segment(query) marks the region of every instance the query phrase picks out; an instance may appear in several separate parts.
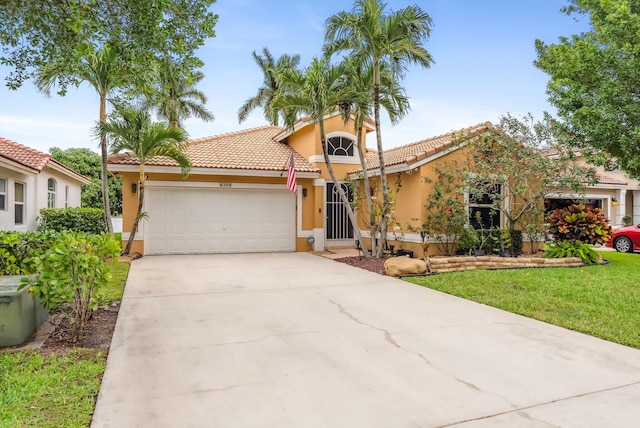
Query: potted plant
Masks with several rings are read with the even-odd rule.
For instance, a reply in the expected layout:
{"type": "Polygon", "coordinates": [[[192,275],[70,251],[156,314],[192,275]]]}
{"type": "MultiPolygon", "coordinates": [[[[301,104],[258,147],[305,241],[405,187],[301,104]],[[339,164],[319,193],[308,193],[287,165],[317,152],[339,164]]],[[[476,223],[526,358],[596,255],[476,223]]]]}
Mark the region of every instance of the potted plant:
{"type": "Polygon", "coordinates": [[[474,256],[483,256],[487,253],[485,249],[490,238],[491,237],[490,230],[484,229],[480,229],[476,231],[478,239],[476,247],[474,251],[474,256]]]}
{"type": "Polygon", "coordinates": [[[471,226],[467,226],[464,230],[457,243],[459,254],[471,255],[471,252],[477,247],[479,239],[475,229],[471,226]]]}
{"type": "Polygon", "coordinates": [[[497,228],[497,236],[491,235],[496,240],[499,247],[499,257],[508,257],[508,251],[511,245],[511,238],[510,231],[506,228],[497,228]]]}
{"type": "Polygon", "coordinates": [[[622,217],[622,222],[624,226],[628,226],[632,225],[633,220],[631,216],[627,215],[626,215],[622,217]]]}

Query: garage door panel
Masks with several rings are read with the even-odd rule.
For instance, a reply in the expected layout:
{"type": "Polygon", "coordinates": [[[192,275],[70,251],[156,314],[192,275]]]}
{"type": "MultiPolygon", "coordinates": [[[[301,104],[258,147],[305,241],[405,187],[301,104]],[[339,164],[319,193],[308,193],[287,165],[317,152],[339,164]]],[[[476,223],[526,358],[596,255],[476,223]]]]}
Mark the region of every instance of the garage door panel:
{"type": "Polygon", "coordinates": [[[150,215],[145,226],[145,254],[156,254],[224,253],[249,252],[295,251],[295,198],[291,192],[284,190],[242,189],[164,188],[150,188],[145,209],[150,215]]]}

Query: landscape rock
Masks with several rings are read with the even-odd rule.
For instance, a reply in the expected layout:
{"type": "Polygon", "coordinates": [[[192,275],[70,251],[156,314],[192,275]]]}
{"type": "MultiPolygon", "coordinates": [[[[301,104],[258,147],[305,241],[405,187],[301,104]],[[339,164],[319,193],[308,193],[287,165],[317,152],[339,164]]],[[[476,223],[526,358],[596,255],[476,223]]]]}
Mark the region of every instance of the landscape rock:
{"type": "Polygon", "coordinates": [[[421,274],[426,272],[426,265],[425,261],[418,259],[414,259],[407,257],[394,257],[386,260],[384,264],[385,270],[388,276],[398,277],[402,275],[415,274],[421,274]]]}

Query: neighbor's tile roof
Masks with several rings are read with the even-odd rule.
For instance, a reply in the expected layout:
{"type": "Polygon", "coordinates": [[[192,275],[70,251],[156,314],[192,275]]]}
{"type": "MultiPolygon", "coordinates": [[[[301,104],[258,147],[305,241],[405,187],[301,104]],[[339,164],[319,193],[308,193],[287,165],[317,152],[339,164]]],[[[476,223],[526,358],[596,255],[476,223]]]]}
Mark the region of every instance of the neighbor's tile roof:
{"type": "Polygon", "coordinates": [[[0,137],[0,156],[8,159],[39,172],[42,171],[51,157],[50,155],[28,147],[7,139],[0,137]]]}
{"type": "Polygon", "coordinates": [[[5,138],[0,137],[0,156],[15,162],[31,169],[41,172],[49,162],[56,165],[69,173],[67,174],[72,176],[88,185],[90,178],[86,177],[57,161],[51,158],[51,155],[23,145],[5,138]]]}
{"type": "Polygon", "coordinates": [[[626,181],[619,180],[619,179],[608,176],[601,174],[597,175],[598,179],[598,183],[600,184],[621,185],[628,185],[628,182],[626,181]]]}
{"type": "MultiPolygon", "coordinates": [[[[456,136],[470,135],[474,136],[486,131],[494,126],[489,122],[485,122],[477,125],[442,135],[422,140],[406,145],[390,149],[384,151],[384,159],[386,167],[405,163],[409,165],[446,149],[456,143],[456,136]]],[[[368,150],[366,158],[367,166],[368,170],[376,169],[380,167],[378,152],[373,150],[368,150]]],[[[350,172],[352,173],[361,171],[361,168],[350,172]]]]}
{"type": "MultiPolygon", "coordinates": [[[[192,168],[206,168],[252,170],[279,171],[286,170],[290,153],[294,154],[295,167],[297,172],[319,172],[307,160],[289,146],[275,141],[273,137],[282,132],[282,128],[274,126],[265,126],[256,128],[196,139],[188,141],[187,154],[192,164],[192,168]]],[[[109,163],[121,165],[139,165],[139,160],[127,152],[110,157],[109,163]]],[[[154,166],[178,166],[177,162],[165,157],[156,157],[149,160],[145,165],[154,166]]]]}

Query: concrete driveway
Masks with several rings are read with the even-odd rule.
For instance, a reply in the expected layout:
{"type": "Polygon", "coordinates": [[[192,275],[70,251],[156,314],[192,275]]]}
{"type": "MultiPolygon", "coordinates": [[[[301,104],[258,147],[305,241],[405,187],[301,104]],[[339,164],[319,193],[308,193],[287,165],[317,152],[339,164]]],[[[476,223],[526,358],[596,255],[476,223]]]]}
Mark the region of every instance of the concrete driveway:
{"type": "Polygon", "coordinates": [[[304,253],[240,255],[156,256],[133,261],[92,426],[97,427],[464,427],[638,427],[640,423],[640,350],[628,348],[307,254],[304,253]]]}

